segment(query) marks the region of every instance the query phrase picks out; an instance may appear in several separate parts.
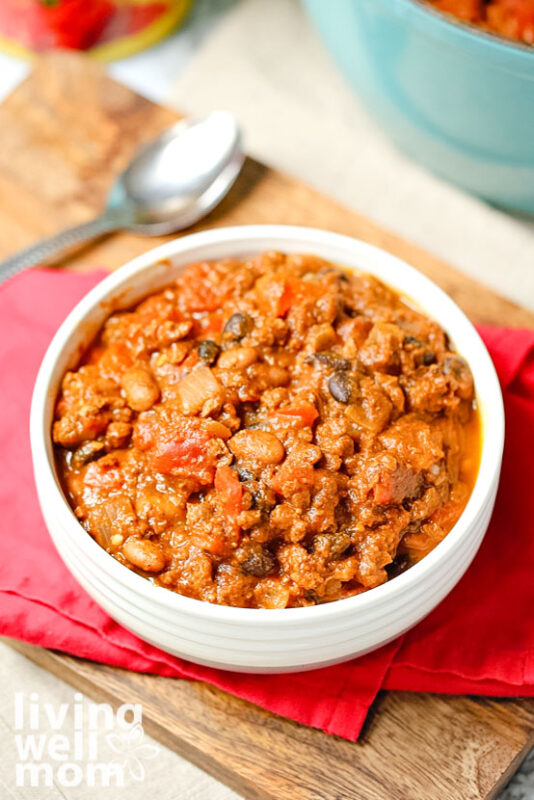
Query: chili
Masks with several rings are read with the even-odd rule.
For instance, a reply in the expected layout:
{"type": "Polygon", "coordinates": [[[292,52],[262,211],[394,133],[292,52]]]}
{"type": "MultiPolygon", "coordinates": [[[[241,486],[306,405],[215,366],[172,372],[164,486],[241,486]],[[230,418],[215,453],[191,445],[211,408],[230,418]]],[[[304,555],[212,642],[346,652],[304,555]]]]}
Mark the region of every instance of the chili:
{"type": "Polygon", "coordinates": [[[133,309],[111,314],[78,367],[64,375],[52,425],[58,465],[65,491],[82,526],[118,561],[164,587],[196,599],[234,606],[276,608],[311,605],[345,598],[378,586],[419,560],[443,539],[462,513],[475,481],[479,461],[480,433],[472,373],[439,325],[372,276],[346,271],[315,256],[267,252],[251,259],[189,265],[173,285],[146,298],[133,309]]]}

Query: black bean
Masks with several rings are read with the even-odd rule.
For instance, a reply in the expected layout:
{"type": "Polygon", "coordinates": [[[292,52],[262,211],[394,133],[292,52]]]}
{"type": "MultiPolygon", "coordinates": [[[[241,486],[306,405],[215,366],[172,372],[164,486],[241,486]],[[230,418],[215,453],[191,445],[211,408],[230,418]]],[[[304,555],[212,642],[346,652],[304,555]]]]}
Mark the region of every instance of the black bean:
{"type": "Polygon", "coordinates": [[[317,275],[322,276],[330,274],[336,274],[337,278],[345,281],[348,280],[346,274],[339,269],[335,267],[323,267],[318,271],[317,275]]]}
{"type": "Polygon", "coordinates": [[[350,403],[356,394],[356,388],[355,383],[351,376],[345,371],[336,371],[330,378],[328,382],[328,387],[331,395],[338,401],[345,404],[350,403]]]}
{"type": "Polygon", "coordinates": [[[435,352],[431,350],[428,350],[423,353],[422,360],[424,366],[428,366],[435,362],[436,358],[436,356],[435,352]]]}
{"type": "Polygon", "coordinates": [[[352,308],[351,306],[345,305],[343,309],[345,315],[352,319],[357,317],[360,316],[360,312],[356,309],[352,308]]]}
{"type": "Polygon", "coordinates": [[[95,441],[85,441],[75,452],[72,457],[72,466],[77,469],[97,459],[105,453],[105,446],[103,442],[95,441]]]}
{"type": "Polygon", "coordinates": [[[241,562],[240,566],[243,573],[257,577],[263,577],[269,574],[274,569],[275,563],[274,557],[265,549],[258,545],[252,549],[246,559],[241,562]]]}
{"type": "Polygon", "coordinates": [[[250,480],[245,483],[245,488],[251,493],[252,508],[260,511],[263,513],[267,513],[272,510],[276,503],[276,499],[273,491],[266,486],[262,481],[250,480]]]}
{"type": "Polygon", "coordinates": [[[210,340],[204,340],[198,343],[198,356],[208,364],[213,364],[216,360],[220,351],[219,347],[214,341],[210,340]]]}
{"type": "Polygon", "coordinates": [[[245,313],[237,312],[229,318],[224,327],[224,333],[234,340],[243,338],[247,334],[251,327],[251,319],[245,313]]]}
{"type": "Polygon", "coordinates": [[[352,541],[350,534],[345,531],[338,531],[330,534],[320,534],[315,537],[314,542],[314,551],[323,556],[328,560],[337,559],[344,555],[351,545],[352,541]]]}
{"type": "Polygon", "coordinates": [[[401,553],[396,555],[395,559],[388,565],[386,566],[386,570],[389,579],[393,578],[399,575],[407,570],[411,566],[411,562],[410,558],[407,553],[401,553]]]}
{"type": "Polygon", "coordinates": [[[315,353],[306,359],[307,363],[319,362],[339,371],[349,370],[352,365],[350,360],[341,357],[330,351],[315,353]]]}
{"type": "Polygon", "coordinates": [[[252,472],[251,472],[247,469],[243,467],[238,467],[237,470],[238,475],[240,480],[243,481],[250,481],[254,479],[254,476],[252,472]]]}
{"type": "Polygon", "coordinates": [[[403,342],[404,344],[415,345],[420,347],[424,347],[424,343],[415,337],[411,335],[406,335],[404,338],[403,342]]]}
{"type": "Polygon", "coordinates": [[[446,357],[443,362],[442,369],[443,374],[447,375],[452,374],[456,379],[460,380],[470,375],[468,366],[465,360],[458,356],[451,355],[446,357]]]}
{"type": "Polygon", "coordinates": [[[330,267],[322,267],[317,273],[317,275],[322,276],[328,274],[339,271],[334,268],[330,267]]]}

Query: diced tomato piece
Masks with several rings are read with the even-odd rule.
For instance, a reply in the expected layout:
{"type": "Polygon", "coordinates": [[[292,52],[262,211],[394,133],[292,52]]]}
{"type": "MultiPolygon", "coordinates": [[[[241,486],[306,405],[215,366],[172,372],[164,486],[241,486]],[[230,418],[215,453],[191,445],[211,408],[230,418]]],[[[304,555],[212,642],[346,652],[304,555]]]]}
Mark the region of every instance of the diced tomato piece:
{"type": "Polygon", "coordinates": [[[237,546],[241,530],[238,521],[238,516],[242,509],[242,503],[243,489],[235,472],[230,466],[218,466],[215,475],[214,484],[217,494],[220,496],[223,513],[225,518],[224,523],[226,542],[231,548],[237,546]]]}
{"type": "Polygon", "coordinates": [[[219,466],[216,471],[214,484],[216,492],[220,495],[223,500],[223,504],[224,512],[227,517],[234,518],[242,511],[242,504],[243,488],[235,471],[230,466],[219,466]]]}
{"type": "Polygon", "coordinates": [[[269,316],[283,317],[296,305],[302,302],[313,303],[319,299],[324,291],[324,284],[319,281],[310,281],[291,275],[279,274],[273,277],[265,274],[256,281],[255,288],[256,299],[261,312],[269,316]]]}
{"type": "Polygon", "coordinates": [[[151,419],[139,421],[134,430],[133,441],[136,446],[149,452],[152,466],[157,472],[194,478],[204,485],[212,483],[216,465],[207,450],[207,445],[212,437],[203,420],[192,418],[167,426],[162,426],[151,419]]]}
{"type": "Polygon", "coordinates": [[[196,477],[202,478],[202,482],[210,482],[213,471],[213,465],[208,465],[205,460],[203,451],[209,440],[209,436],[202,431],[191,431],[182,438],[176,438],[172,440],[159,442],[152,457],[153,466],[157,471],[170,474],[186,470],[196,477]]]}
{"type": "Polygon", "coordinates": [[[296,296],[294,290],[294,289],[289,281],[285,281],[281,293],[278,298],[277,305],[276,316],[284,316],[289,311],[293,304],[296,296]]]}
{"type": "Polygon", "coordinates": [[[197,320],[198,336],[205,338],[218,334],[222,331],[223,323],[223,317],[222,312],[219,311],[205,316],[201,319],[197,320]]]}
{"type": "Polygon", "coordinates": [[[176,469],[186,467],[201,454],[202,448],[208,441],[207,437],[200,437],[194,435],[183,440],[177,439],[170,441],[160,442],[157,448],[157,452],[153,456],[153,464],[158,471],[165,473],[171,473],[176,469]]]}
{"type": "Polygon", "coordinates": [[[391,483],[386,484],[384,483],[379,483],[374,486],[373,494],[374,502],[378,505],[387,505],[391,503],[393,498],[391,483]]]}
{"type": "Polygon", "coordinates": [[[295,291],[295,287],[292,280],[281,276],[273,279],[267,275],[258,279],[256,283],[255,290],[259,307],[262,313],[270,316],[281,317],[287,313],[293,304],[296,296],[295,291]]]}
{"type": "Polygon", "coordinates": [[[301,403],[298,405],[277,409],[271,416],[280,415],[298,418],[301,420],[304,426],[311,427],[320,414],[315,407],[310,403],[301,403]]]}

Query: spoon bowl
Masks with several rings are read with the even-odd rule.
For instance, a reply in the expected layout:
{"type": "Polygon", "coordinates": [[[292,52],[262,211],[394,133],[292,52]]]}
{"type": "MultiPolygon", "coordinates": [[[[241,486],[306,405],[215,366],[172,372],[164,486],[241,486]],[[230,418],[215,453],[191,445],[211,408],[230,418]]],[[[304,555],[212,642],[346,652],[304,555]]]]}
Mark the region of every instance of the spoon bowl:
{"type": "Polygon", "coordinates": [[[143,235],[163,235],[189,227],[212,210],[229,191],[241,169],[244,157],[241,147],[241,135],[234,117],[226,111],[215,111],[204,118],[181,121],[141,149],[118,179],[111,192],[108,205],[109,209],[123,208],[132,214],[127,228],[143,235]]]}
{"type": "Polygon", "coordinates": [[[0,263],[0,283],[27,267],[45,263],[88,240],[114,231],[126,229],[145,236],[161,236],[185,229],[204,217],[222,200],[236,180],[244,160],[239,126],[231,114],[224,111],[215,111],[203,118],[183,120],[140,149],[116,181],[109,195],[106,207],[101,215],[90,221],[61,232],[30,247],[0,263]]]}

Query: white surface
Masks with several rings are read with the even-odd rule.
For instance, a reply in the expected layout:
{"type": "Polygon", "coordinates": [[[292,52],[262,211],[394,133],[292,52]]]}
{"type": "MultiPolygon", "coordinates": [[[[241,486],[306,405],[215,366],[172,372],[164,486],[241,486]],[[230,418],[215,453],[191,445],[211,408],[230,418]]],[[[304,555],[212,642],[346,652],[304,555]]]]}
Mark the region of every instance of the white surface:
{"type": "Polygon", "coordinates": [[[29,67],[27,63],[11,57],[0,52],[0,102],[5,98],[28,73],[29,67]]]}
{"type": "MultiPolygon", "coordinates": [[[[232,0],[200,0],[187,29],[151,50],[113,66],[115,76],[157,100],[169,99],[169,87],[186,68],[174,92],[174,102],[185,109],[220,107],[224,105],[239,112],[245,124],[249,145],[257,156],[300,177],[338,199],[379,219],[408,238],[412,237],[470,273],[534,308],[532,257],[533,238],[532,225],[506,216],[429,177],[396,153],[373,123],[368,119],[330,61],[295,0],[244,0],[210,33],[211,38],[198,53],[193,51],[211,26],[211,16],[233,5],[232,0]],[[423,184],[422,195],[408,178],[413,173],[423,184]],[[187,30],[193,29],[194,45],[187,30]]],[[[73,690],[0,644],[0,748],[3,755],[12,752],[13,693],[17,690],[36,691],[55,704],[71,701],[73,690]]],[[[166,800],[224,800],[235,795],[190,766],[178,756],[161,747],[162,755],[150,765],[151,795],[166,800]]],[[[94,797],[94,793],[55,788],[51,794],[14,790],[11,757],[0,758],[0,796],[20,800],[67,800],[94,797]]],[[[534,800],[534,760],[521,771],[502,800],[534,800]]],[[[0,99],[25,74],[26,65],[0,55],[0,99]]],[[[142,800],[148,793],[144,783],[101,796],[119,800],[142,800]]]]}
{"type": "Polygon", "coordinates": [[[488,525],[498,483],[504,435],[504,419],[501,392],[491,359],[473,326],[453,301],[424,275],[393,256],[370,245],[332,233],[299,227],[250,225],[245,227],[221,228],[185,236],[143,254],[102,281],[76,306],[57,332],[48,349],[39,372],[32,401],[30,428],[35,478],[43,515],[55,544],[68,568],[97,603],[127,628],[162,649],[195,662],[222,668],[258,672],[288,671],[322,666],[364,653],[386,643],[423,618],[449,593],[471,563],[488,525]],[[199,602],[154,586],[113,559],[89,537],[68,506],[54,473],[50,433],[56,397],[62,377],[104,322],[110,298],[120,298],[120,306],[127,309],[148,293],[166,285],[190,263],[244,256],[273,249],[285,252],[311,251],[321,258],[372,274],[404,293],[441,324],[471,366],[480,403],[483,427],[483,443],[479,473],[469,503],[451,532],[431,553],[404,574],[368,593],[334,603],[302,608],[275,610],[234,608],[199,602]]]}

